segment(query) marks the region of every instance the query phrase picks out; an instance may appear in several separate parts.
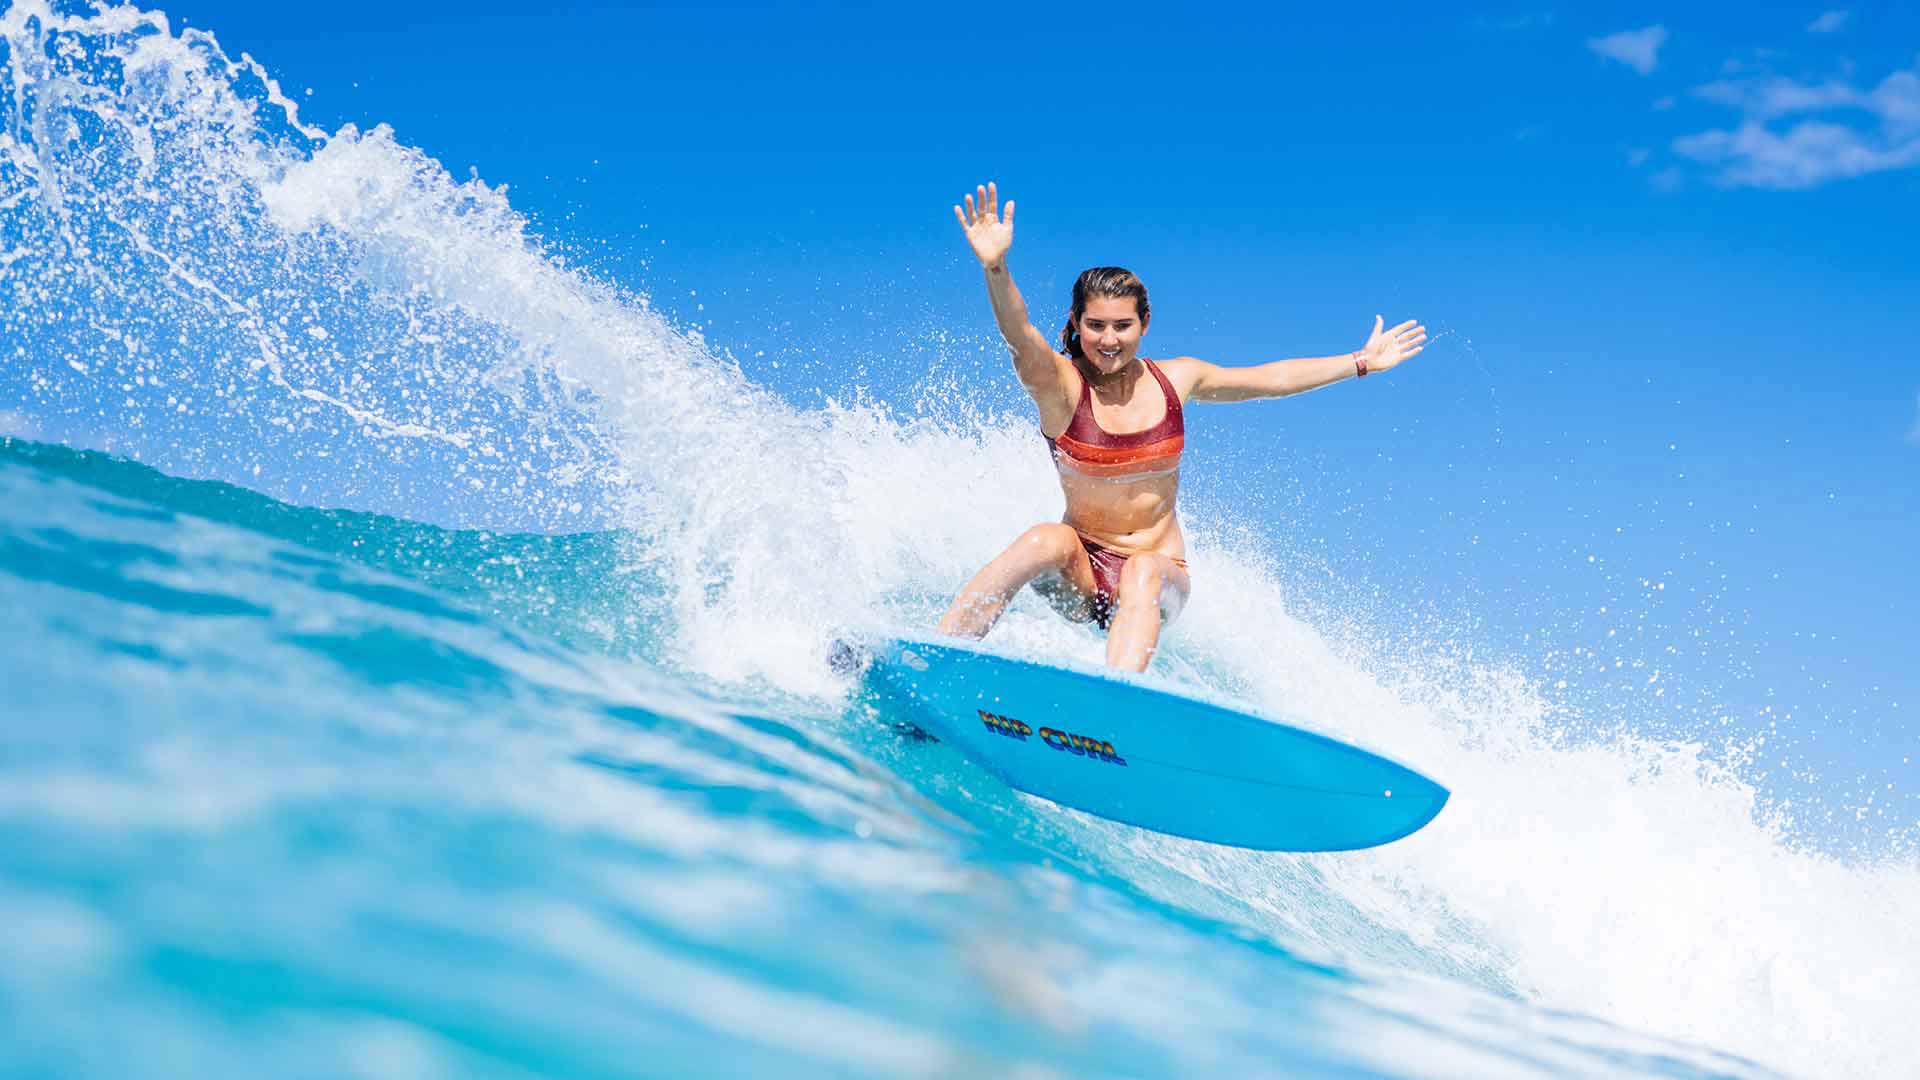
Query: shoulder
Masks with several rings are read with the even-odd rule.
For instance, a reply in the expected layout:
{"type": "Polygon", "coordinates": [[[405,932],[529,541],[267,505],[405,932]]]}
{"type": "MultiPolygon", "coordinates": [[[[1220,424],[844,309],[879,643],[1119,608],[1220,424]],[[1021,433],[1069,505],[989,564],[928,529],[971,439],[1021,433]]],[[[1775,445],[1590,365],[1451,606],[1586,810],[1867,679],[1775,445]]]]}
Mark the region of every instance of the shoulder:
{"type": "Polygon", "coordinates": [[[1166,377],[1183,403],[1191,397],[1197,387],[1202,384],[1208,372],[1213,371],[1213,365],[1192,356],[1179,356],[1171,358],[1153,361],[1166,377]]]}
{"type": "Polygon", "coordinates": [[[1064,354],[1054,353],[1049,376],[1029,377],[1025,369],[1021,373],[1022,380],[1039,410],[1042,433],[1049,439],[1055,438],[1068,427],[1086,392],[1086,385],[1072,359],[1064,354]]]}

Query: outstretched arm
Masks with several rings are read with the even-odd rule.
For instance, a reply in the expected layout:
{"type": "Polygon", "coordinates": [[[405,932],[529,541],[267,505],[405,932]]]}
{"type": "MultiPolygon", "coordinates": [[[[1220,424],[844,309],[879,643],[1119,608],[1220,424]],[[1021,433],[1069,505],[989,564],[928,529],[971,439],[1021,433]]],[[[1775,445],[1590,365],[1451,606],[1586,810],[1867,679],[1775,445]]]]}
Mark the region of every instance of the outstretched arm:
{"type": "Polygon", "coordinates": [[[1014,283],[1006,259],[1012,240],[1015,203],[1009,199],[1003,219],[999,212],[996,186],[990,183],[973,194],[965,195],[965,210],[957,204],[953,209],[984,272],[996,324],[1013,353],[1015,368],[1023,384],[1041,406],[1043,417],[1066,397],[1066,383],[1062,369],[1063,359],[1032,324],[1023,298],[1014,283]]]}
{"type": "Polygon", "coordinates": [[[1391,369],[1424,349],[1426,329],[1412,319],[1385,330],[1383,317],[1377,316],[1375,326],[1366,344],[1359,351],[1333,356],[1284,360],[1249,367],[1224,367],[1194,360],[1192,400],[1227,402],[1286,396],[1311,390],[1349,378],[1391,369]]]}

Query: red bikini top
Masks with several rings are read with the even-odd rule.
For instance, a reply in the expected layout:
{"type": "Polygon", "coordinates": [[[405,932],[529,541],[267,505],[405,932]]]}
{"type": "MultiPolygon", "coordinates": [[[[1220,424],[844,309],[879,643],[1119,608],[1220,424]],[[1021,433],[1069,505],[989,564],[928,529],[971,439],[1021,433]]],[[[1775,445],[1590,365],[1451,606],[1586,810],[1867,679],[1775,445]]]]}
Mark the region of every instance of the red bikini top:
{"type": "Polygon", "coordinates": [[[1169,380],[1151,360],[1141,359],[1158,383],[1167,401],[1164,419],[1149,429],[1130,433],[1110,433],[1101,428],[1093,414],[1091,384],[1083,377],[1083,391],[1067,428],[1056,438],[1047,440],[1057,468],[1096,478],[1140,478],[1176,472],[1184,446],[1184,427],[1181,403],[1169,380]]]}

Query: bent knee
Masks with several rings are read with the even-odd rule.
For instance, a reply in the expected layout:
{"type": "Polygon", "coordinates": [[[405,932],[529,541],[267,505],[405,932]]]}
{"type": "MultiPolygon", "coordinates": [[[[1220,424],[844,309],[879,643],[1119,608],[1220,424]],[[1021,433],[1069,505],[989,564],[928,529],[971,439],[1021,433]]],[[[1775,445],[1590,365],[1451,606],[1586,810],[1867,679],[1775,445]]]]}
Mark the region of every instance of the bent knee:
{"type": "Polygon", "coordinates": [[[1154,600],[1170,579],[1174,566],[1171,560],[1163,556],[1152,554],[1142,554],[1130,557],[1123,567],[1120,576],[1122,599],[1137,598],[1137,602],[1146,603],[1154,600]]]}
{"type": "Polygon", "coordinates": [[[1163,625],[1178,617],[1188,598],[1184,578],[1178,575],[1178,564],[1168,557],[1148,554],[1131,557],[1122,571],[1116,606],[1123,609],[1156,610],[1163,625]]]}
{"type": "Polygon", "coordinates": [[[1030,528],[1016,540],[1014,547],[1050,565],[1063,566],[1081,549],[1078,535],[1071,527],[1061,523],[1044,523],[1030,528]]]}

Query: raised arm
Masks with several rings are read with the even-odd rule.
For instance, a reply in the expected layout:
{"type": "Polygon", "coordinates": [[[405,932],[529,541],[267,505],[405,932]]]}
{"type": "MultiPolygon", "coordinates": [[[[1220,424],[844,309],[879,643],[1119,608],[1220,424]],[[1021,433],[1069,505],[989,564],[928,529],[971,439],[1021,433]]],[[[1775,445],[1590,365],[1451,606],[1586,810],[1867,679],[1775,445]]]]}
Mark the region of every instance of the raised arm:
{"type": "Polygon", "coordinates": [[[995,320],[1012,353],[1017,374],[1042,411],[1043,427],[1064,426],[1075,402],[1069,397],[1071,362],[1054,350],[1042,333],[1031,324],[1026,304],[1014,283],[1006,262],[1013,236],[1014,201],[1008,200],[1003,219],[998,208],[997,189],[992,182],[973,193],[965,196],[965,209],[954,205],[954,213],[983,269],[995,320]]]}
{"type": "Polygon", "coordinates": [[[1423,350],[1426,339],[1425,328],[1412,319],[1385,330],[1383,317],[1376,316],[1375,327],[1362,349],[1334,356],[1282,360],[1255,366],[1225,367],[1190,359],[1191,400],[1227,402],[1286,396],[1312,390],[1349,378],[1389,370],[1423,350]]]}

